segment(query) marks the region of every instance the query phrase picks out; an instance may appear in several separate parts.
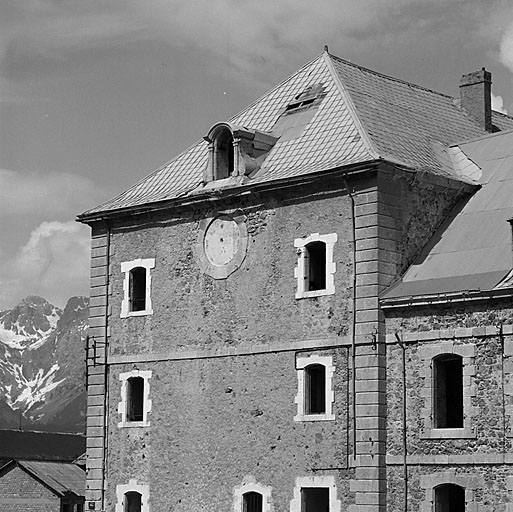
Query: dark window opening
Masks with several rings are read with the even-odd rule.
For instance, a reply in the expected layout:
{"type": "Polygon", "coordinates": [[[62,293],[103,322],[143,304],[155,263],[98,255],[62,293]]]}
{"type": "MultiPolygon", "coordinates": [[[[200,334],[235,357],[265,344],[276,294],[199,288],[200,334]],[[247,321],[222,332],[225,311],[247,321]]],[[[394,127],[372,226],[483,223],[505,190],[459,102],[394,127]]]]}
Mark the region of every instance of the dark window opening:
{"type": "Polygon", "coordinates": [[[443,484],[435,488],[435,512],[465,512],[465,490],[463,487],[453,484],[443,484]]]}
{"type": "Polygon", "coordinates": [[[301,488],[301,512],[329,512],[329,488],[314,487],[316,488],[301,488]]]}
{"type": "Polygon", "coordinates": [[[141,512],[142,497],[140,493],[133,491],[125,493],[125,503],[124,512],[141,512]]]}
{"type": "Polygon", "coordinates": [[[463,366],[462,359],[459,355],[440,355],[433,360],[434,368],[434,422],[435,428],[463,428],[463,366]]]}
{"type": "Polygon", "coordinates": [[[146,309],[146,269],[142,267],[136,267],[130,271],[129,279],[130,281],[129,285],[130,293],[129,301],[130,303],[130,311],[142,311],[146,309]]]}
{"type": "Polygon", "coordinates": [[[309,107],[319,103],[325,95],[324,88],[322,84],[317,84],[308,87],[301,93],[294,98],[287,106],[285,112],[287,113],[291,113],[294,111],[305,109],[309,107]]]}
{"type": "Polygon", "coordinates": [[[326,382],[326,369],[324,365],[318,364],[309,365],[305,370],[305,391],[306,405],[305,410],[306,414],[322,414],[326,412],[326,396],[325,392],[326,382]]]}
{"type": "Polygon", "coordinates": [[[143,421],[144,388],[144,379],[140,377],[130,377],[127,382],[127,421],[143,421]]]}
{"type": "Polygon", "coordinates": [[[243,512],[262,512],[263,508],[262,509],[263,503],[263,497],[260,493],[254,492],[248,492],[243,495],[243,512]]]}
{"type": "Polygon", "coordinates": [[[319,241],[310,243],[306,246],[307,254],[308,273],[307,286],[307,291],[322,290],[326,288],[326,243],[319,241]]]}
{"type": "Polygon", "coordinates": [[[234,172],[234,157],[233,136],[229,130],[224,130],[215,138],[214,145],[214,180],[218,180],[227,178],[234,172]]]}

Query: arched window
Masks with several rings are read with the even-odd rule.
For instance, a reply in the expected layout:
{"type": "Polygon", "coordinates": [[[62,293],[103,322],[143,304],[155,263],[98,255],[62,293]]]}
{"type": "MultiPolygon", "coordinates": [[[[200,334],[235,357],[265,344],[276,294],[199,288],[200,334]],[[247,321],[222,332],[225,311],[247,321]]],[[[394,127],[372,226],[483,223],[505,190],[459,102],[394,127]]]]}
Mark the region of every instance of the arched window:
{"type": "Polygon", "coordinates": [[[305,367],[305,414],[324,414],[326,411],[326,367],[321,364],[313,364],[305,367]]]}
{"type": "Polygon", "coordinates": [[[130,377],[127,382],[127,421],[143,421],[144,417],[144,379],[141,377],[130,377]]]}
{"type": "Polygon", "coordinates": [[[306,291],[323,290],[326,288],[326,244],[322,241],[315,241],[306,245],[306,250],[307,254],[305,256],[307,266],[306,271],[307,276],[306,291]]]}
{"type": "Polygon", "coordinates": [[[231,131],[226,128],[220,131],[216,136],[214,140],[213,171],[214,170],[213,179],[216,180],[227,178],[234,172],[234,154],[233,137],[231,131]]]}
{"type": "Polygon", "coordinates": [[[129,274],[129,299],[130,311],[142,311],[146,309],[146,268],[142,267],[134,267],[129,274]]]}
{"type": "Polygon", "coordinates": [[[465,512],[465,489],[459,485],[451,484],[443,484],[435,487],[435,512],[465,512]]]}
{"type": "Polygon", "coordinates": [[[434,398],[433,402],[434,406],[433,414],[434,422],[434,428],[463,428],[464,424],[463,405],[463,361],[461,356],[454,354],[443,354],[433,358],[433,390],[434,398]]]}
{"type": "Polygon", "coordinates": [[[243,508],[242,512],[263,512],[263,497],[260,493],[251,491],[253,492],[247,492],[243,494],[243,508]]]}
{"type": "Polygon", "coordinates": [[[125,492],[124,499],[124,512],[141,512],[142,502],[142,495],[138,492],[133,491],[125,492]]]}

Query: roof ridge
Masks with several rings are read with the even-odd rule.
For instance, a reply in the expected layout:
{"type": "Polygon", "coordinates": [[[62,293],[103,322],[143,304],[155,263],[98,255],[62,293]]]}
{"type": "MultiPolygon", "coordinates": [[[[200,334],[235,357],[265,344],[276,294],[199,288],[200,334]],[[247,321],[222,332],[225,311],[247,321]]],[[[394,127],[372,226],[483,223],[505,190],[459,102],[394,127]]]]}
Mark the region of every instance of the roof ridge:
{"type": "Polygon", "coordinates": [[[359,115],[356,107],[349,92],[345,88],[341,78],[334,68],[330,57],[332,56],[327,51],[323,53],[324,59],[334,82],[338,89],[346,106],[367,149],[373,158],[380,158],[380,155],[376,148],[359,115]]]}
{"type": "Polygon", "coordinates": [[[417,84],[388,75],[382,73],[351,62],[334,55],[330,53],[328,53],[329,56],[337,60],[342,63],[386,79],[406,85],[414,87],[418,89],[438,95],[450,99],[454,99],[454,96],[439,92],[417,84]]]}

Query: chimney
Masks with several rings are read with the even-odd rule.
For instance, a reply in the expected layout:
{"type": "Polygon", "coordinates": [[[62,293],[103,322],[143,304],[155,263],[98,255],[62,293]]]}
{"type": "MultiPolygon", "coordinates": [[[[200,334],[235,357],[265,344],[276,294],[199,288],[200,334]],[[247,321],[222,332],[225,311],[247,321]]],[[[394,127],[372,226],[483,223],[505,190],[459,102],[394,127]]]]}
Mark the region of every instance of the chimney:
{"type": "Polygon", "coordinates": [[[486,71],[484,67],[480,70],[466,75],[461,76],[459,87],[460,91],[460,105],[487,131],[492,133],[491,100],[491,73],[486,71]]]}

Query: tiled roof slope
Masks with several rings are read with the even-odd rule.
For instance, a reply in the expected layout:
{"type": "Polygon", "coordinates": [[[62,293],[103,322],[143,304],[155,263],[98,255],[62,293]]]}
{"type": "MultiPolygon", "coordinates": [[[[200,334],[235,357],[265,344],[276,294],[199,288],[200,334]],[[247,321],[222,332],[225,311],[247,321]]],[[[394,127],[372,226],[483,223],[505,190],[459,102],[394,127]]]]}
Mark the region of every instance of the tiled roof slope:
{"type": "Polygon", "coordinates": [[[513,218],[513,130],[495,134],[459,145],[459,149],[481,168],[482,174],[478,179],[482,186],[438,231],[418,259],[407,271],[400,281],[387,290],[382,297],[384,303],[403,298],[463,292],[490,291],[500,286],[513,267],[512,236],[509,219],[513,218]]]}
{"type": "Polygon", "coordinates": [[[70,492],[78,496],[85,496],[86,474],[81,468],[74,464],[58,462],[36,461],[27,461],[20,460],[13,461],[2,467],[0,475],[10,471],[11,468],[17,465],[43,482],[59,496],[63,496],[70,492]]]}
{"type": "Polygon", "coordinates": [[[432,141],[438,141],[447,145],[483,135],[483,131],[466,112],[456,106],[453,98],[394,78],[388,77],[342,60],[336,57],[332,57],[336,69],[353,102],[363,124],[378,153],[382,158],[399,161],[418,169],[445,174],[444,170],[438,163],[432,149],[432,141]]]}
{"type": "MultiPolygon", "coordinates": [[[[432,147],[434,140],[446,144],[470,139],[484,133],[470,117],[455,105],[452,98],[360,67],[324,52],[229,121],[233,124],[270,133],[288,104],[307,87],[322,83],[327,93],[315,114],[298,137],[277,141],[265,160],[260,171],[249,182],[254,184],[298,176],[379,159],[385,159],[419,169],[460,179],[438,162],[432,147]]],[[[202,182],[204,169],[207,164],[207,143],[201,140],[187,150],[122,194],[82,214],[79,219],[96,214],[179,198],[198,188],[202,182]]]]}

